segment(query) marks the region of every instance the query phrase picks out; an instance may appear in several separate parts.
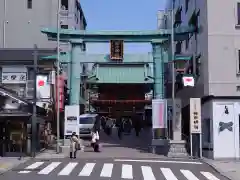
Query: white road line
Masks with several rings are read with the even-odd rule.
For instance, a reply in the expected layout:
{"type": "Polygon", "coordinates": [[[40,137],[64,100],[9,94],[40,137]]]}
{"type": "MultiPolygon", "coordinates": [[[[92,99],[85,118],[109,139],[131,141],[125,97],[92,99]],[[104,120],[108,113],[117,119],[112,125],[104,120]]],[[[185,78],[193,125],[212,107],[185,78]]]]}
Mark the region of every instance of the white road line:
{"type": "Polygon", "coordinates": [[[175,176],[171,170],[172,169],[166,168],[160,168],[160,170],[161,170],[163,174],[166,179],[167,180],[178,180],[176,176],[175,176]]]}
{"type": "Polygon", "coordinates": [[[80,172],[78,176],[90,176],[96,163],[87,163],[83,168],[81,172],[80,172]]]}
{"type": "Polygon", "coordinates": [[[219,178],[215,177],[212,173],[208,172],[202,172],[200,173],[204,176],[209,180],[221,180],[219,178]]]}
{"type": "Polygon", "coordinates": [[[36,162],[30,165],[25,168],[27,170],[20,171],[17,173],[22,174],[27,174],[31,172],[33,172],[28,170],[32,170],[37,168],[43,164],[45,163],[43,162],[36,162]]]}
{"type": "Polygon", "coordinates": [[[37,168],[43,164],[45,163],[43,162],[36,162],[34,163],[24,169],[31,170],[36,169],[37,168]]]}
{"type": "Polygon", "coordinates": [[[29,171],[25,170],[24,171],[20,171],[17,173],[22,174],[26,174],[31,172],[33,171],[29,171]]]}
{"type": "Polygon", "coordinates": [[[65,175],[69,175],[78,164],[79,163],[68,163],[68,165],[63,168],[59,173],[58,175],[60,176],[65,175]]]}
{"type": "Polygon", "coordinates": [[[62,163],[60,162],[53,162],[39,172],[37,173],[40,174],[46,175],[49,174],[51,172],[62,163]]]}
{"type": "Polygon", "coordinates": [[[189,180],[199,180],[191,171],[187,170],[180,170],[181,173],[189,180]]]}
{"type": "Polygon", "coordinates": [[[156,180],[155,176],[154,175],[151,167],[147,166],[141,166],[143,177],[144,180],[156,180]]]}
{"type": "Polygon", "coordinates": [[[124,164],[123,163],[122,168],[121,178],[126,179],[133,179],[133,174],[132,165],[124,164]]]}
{"type": "Polygon", "coordinates": [[[167,163],[182,164],[194,164],[198,165],[202,164],[201,162],[189,161],[172,161],[156,160],[139,160],[135,159],[137,160],[131,159],[114,159],[115,162],[140,162],[155,163],[167,163]]]}
{"type": "Polygon", "coordinates": [[[104,164],[100,175],[102,177],[111,177],[112,176],[113,164],[109,163],[105,163],[107,164],[104,164]]]}

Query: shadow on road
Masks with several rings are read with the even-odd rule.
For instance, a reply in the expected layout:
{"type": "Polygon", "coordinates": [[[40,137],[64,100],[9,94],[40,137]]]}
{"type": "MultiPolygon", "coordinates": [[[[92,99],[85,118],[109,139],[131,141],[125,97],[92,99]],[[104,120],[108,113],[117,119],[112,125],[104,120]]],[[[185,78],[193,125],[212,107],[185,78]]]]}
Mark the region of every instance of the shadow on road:
{"type": "Polygon", "coordinates": [[[151,150],[150,146],[151,148],[152,133],[150,128],[148,129],[143,129],[140,134],[139,137],[136,136],[134,130],[132,130],[131,134],[128,135],[124,134],[122,135],[122,139],[119,139],[117,135],[117,128],[113,128],[112,134],[111,135],[107,135],[105,132],[101,131],[100,134],[100,140],[102,144],[103,148],[115,148],[117,147],[122,148],[126,148],[138,150],[138,152],[143,153],[149,153],[151,150]]]}

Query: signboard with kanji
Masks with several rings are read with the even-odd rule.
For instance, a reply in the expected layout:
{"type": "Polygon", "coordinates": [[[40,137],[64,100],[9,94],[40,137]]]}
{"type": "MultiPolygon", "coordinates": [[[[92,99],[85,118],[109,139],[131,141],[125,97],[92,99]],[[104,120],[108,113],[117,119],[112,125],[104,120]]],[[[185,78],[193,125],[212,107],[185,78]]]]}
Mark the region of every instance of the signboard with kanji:
{"type": "Polygon", "coordinates": [[[201,99],[199,98],[190,98],[190,133],[195,134],[193,133],[197,134],[201,134],[202,133],[201,120],[201,99]]]}
{"type": "Polygon", "coordinates": [[[113,60],[122,60],[123,58],[123,42],[124,44],[123,40],[111,40],[110,43],[110,59],[113,60]]]}

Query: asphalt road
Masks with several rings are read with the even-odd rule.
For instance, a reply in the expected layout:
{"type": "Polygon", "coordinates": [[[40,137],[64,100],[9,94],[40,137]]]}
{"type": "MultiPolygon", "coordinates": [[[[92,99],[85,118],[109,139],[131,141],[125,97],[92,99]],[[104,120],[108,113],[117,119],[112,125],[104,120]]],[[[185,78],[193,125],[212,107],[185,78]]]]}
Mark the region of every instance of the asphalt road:
{"type": "Polygon", "coordinates": [[[71,178],[71,180],[78,180],[79,178],[82,180],[106,180],[110,179],[115,180],[129,179],[142,180],[227,180],[207,165],[197,161],[186,160],[182,161],[178,160],[154,159],[115,159],[111,158],[101,159],[75,159],[63,158],[65,159],[38,160],[31,160],[4,174],[0,176],[0,180],[16,180],[14,179],[23,180],[58,180],[64,180],[67,178],[71,178]]]}

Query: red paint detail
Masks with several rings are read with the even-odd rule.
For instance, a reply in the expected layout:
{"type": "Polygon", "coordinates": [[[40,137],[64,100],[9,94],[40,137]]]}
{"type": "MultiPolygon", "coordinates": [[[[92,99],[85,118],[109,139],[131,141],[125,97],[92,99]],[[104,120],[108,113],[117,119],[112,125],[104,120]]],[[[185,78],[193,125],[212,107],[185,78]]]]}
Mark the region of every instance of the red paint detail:
{"type": "Polygon", "coordinates": [[[191,78],[187,78],[186,80],[185,78],[185,81],[190,82],[193,80],[191,78]]]}
{"type": "Polygon", "coordinates": [[[164,109],[163,111],[164,106],[163,108],[163,103],[159,103],[159,124],[162,128],[164,125],[163,117],[164,109]]]}
{"type": "Polygon", "coordinates": [[[38,86],[44,86],[45,84],[44,80],[39,80],[38,82],[38,86]]]}

